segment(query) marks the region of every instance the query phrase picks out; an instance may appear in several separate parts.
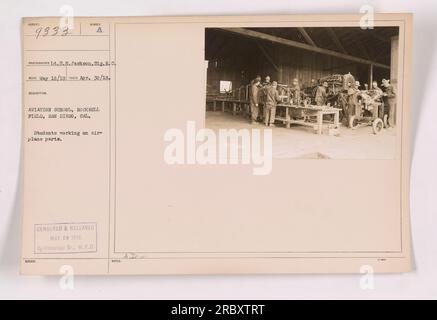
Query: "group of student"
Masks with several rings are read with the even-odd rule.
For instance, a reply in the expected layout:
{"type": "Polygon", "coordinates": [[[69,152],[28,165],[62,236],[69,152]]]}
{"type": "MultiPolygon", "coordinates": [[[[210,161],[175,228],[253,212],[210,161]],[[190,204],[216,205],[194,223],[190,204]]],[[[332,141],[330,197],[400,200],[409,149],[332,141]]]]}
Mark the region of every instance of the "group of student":
{"type": "MultiPolygon", "coordinates": [[[[265,126],[275,127],[276,106],[281,100],[278,90],[278,83],[271,80],[270,76],[266,76],[264,82],[261,83],[262,77],[258,76],[250,82],[250,98],[251,124],[259,124],[261,119],[265,126]],[[260,103],[263,106],[261,115],[260,103]]],[[[373,81],[369,91],[367,83],[365,86],[365,91],[371,94],[374,100],[379,100],[387,106],[388,120],[388,125],[393,127],[395,122],[395,116],[396,96],[394,88],[390,80],[382,79],[382,90],[378,85],[378,81],[373,81]]],[[[354,101],[359,98],[361,84],[352,77],[354,83],[348,83],[348,87],[345,90],[349,107],[346,105],[344,111],[347,119],[348,113],[352,113],[352,105],[359,103],[354,101]]],[[[329,95],[328,88],[330,84],[326,81],[316,87],[314,94],[314,101],[316,105],[321,106],[327,105],[329,95]]],[[[301,101],[301,90],[298,79],[294,79],[290,88],[290,97],[293,104],[299,105],[301,101]]],[[[380,114],[379,117],[383,118],[385,114],[380,114]]],[[[384,112],[382,108],[380,112],[384,112]]]]}
{"type": "Polygon", "coordinates": [[[254,80],[251,81],[250,90],[250,102],[251,120],[252,124],[258,124],[258,120],[261,118],[266,126],[274,127],[275,118],[276,114],[276,109],[277,103],[281,101],[279,93],[277,89],[278,83],[275,81],[271,81],[270,75],[265,77],[265,81],[261,84],[261,76],[257,76],[254,80]],[[263,115],[260,114],[260,106],[261,102],[263,106],[263,115]]]}

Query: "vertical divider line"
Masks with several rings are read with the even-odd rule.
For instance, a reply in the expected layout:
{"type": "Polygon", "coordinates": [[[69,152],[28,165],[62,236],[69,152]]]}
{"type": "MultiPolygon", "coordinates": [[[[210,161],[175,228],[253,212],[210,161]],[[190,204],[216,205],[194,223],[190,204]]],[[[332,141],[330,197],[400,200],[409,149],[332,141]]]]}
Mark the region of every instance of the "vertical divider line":
{"type": "Polygon", "coordinates": [[[108,212],[109,214],[108,225],[107,260],[107,273],[110,273],[110,248],[111,226],[111,199],[112,165],[112,102],[111,104],[112,98],[112,92],[111,88],[112,84],[111,69],[112,65],[111,60],[111,33],[112,23],[109,23],[109,35],[108,39],[109,49],[108,53],[109,75],[109,123],[109,164],[108,168],[109,170],[108,193],[109,191],[108,203],[109,201],[108,212]]]}
{"type": "Polygon", "coordinates": [[[117,191],[117,42],[116,44],[117,39],[116,32],[117,24],[115,21],[114,26],[114,42],[113,40],[114,46],[114,185],[114,189],[113,210],[114,214],[113,223],[113,252],[116,253],[116,222],[117,200],[117,195],[116,197],[117,191]]]}

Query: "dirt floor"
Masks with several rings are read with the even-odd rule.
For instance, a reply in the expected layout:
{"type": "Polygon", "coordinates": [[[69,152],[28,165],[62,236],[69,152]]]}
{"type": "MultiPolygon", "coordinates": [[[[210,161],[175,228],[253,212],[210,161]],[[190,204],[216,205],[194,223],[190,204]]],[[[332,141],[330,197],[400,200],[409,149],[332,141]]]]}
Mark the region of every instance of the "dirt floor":
{"type": "MultiPolygon", "coordinates": [[[[373,134],[372,127],[363,125],[356,129],[351,129],[341,126],[339,136],[331,136],[325,133],[322,135],[315,134],[313,128],[297,125],[293,125],[288,129],[278,122],[273,130],[273,158],[305,158],[336,159],[393,159],[395,154],[395,130],[391,128],[385,129],[378,135],[373,134]]],[[[206,127],[215,130],[227,128],[239,129],[266,128],[260,124],[251,125],[247,119],[238,115],[235,116],[229,113],[215,112],[210,111],[206,113],[206,127]]]]}

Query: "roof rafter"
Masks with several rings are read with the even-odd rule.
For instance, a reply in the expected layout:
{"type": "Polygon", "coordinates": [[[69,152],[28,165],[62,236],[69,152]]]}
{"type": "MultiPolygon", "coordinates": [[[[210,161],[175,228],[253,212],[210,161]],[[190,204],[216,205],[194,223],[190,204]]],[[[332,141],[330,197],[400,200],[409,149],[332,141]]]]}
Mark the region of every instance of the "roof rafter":
{"type": "Polygon", "coordinates": [[[335,32],[332,27],[327,27],[327,29],[326,29],[328,32],[335,45],[338,47],[339,51],[340,51],[345,54],[348,54],[347,50],[345,49],[336,33],[335,32]]]}
{"type": "Polygon", "coordinates": [[[380,63],[366,59],[361,58],[331,50],[317,47],[296,41],[282,38],[264,33],[256,31],[243,28],[220,28],[223,30],[237,34],[245,36],[282,44],[287,46],[294,47],[318,53],[333,56],[338,58],[368,65],[372,64],[376,67],[378,67],[386,69],[390,69],[390,66],[380,63]]]}
{"type": "Polygon", "coordinates": [[[299,31],[305,39],[307,43],[315,47],[317,47],[317,46],[313,40],[305,29],[306,28],[300,27],[298,29],[299,31]]]}

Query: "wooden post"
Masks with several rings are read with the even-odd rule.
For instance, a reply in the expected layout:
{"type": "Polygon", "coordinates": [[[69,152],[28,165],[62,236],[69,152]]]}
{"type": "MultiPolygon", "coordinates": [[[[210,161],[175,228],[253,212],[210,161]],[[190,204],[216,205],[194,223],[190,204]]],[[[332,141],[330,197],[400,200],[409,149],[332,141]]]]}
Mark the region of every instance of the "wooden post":
{"type": "Polygon", "coordinates": [[[283,70],[282,66],[279,66],[277,71],[278,73],[278,83],[282,83],[284,82],[283,75],[283,70]]]}
{"type": "Polygon", "coordinates": [[[337,110],[334,116],[334,125],[335,129],[338,129],[339,127],[339,111],[337,110]]]}
{"type": "Polygon", "coordinates": [[[370,64],[369,73],[369,89],[373,88],[372,87],[373,79],[373,64],[370,64]]]}
{"type": "Polygon", "coordinates": [[[285,114],[286,122],[286,128],[290,128],[290,111],[288,107],[285,107],[286,111],[286,116],[285,114]]]}
{"type": "Polygon", "coordinates": [[[317,114],[317,118],[318,128],[317,132],[320,136],[322,134],[323,124],[323,113],[322,111],[318,111],[317,114]]]}
{"type": "MultiPolygon", "coordinates": [[[[396,36],[391,38],[391,60],[390,77],[391,83],[394,89],[396,94],[398,94],[398,65],[399,61],[398,57],[399,51],[399,38],[400,37],[396,36]]],[[[394,124],[396,124],[396,113],[397,105],[395,105],[394,111],[392,117],[394,124]]]]}

